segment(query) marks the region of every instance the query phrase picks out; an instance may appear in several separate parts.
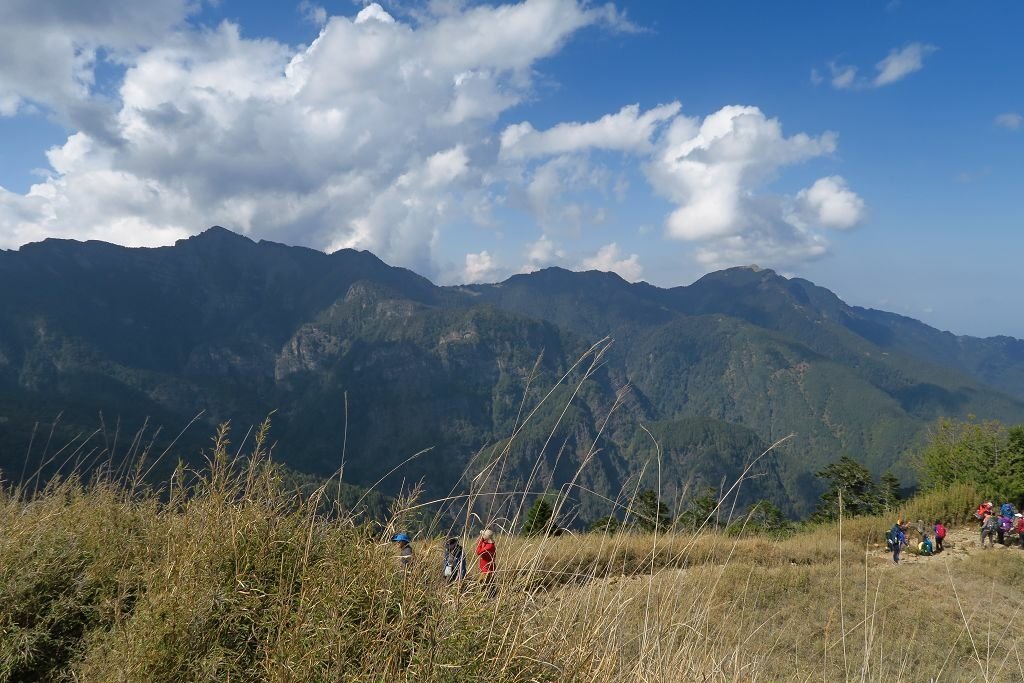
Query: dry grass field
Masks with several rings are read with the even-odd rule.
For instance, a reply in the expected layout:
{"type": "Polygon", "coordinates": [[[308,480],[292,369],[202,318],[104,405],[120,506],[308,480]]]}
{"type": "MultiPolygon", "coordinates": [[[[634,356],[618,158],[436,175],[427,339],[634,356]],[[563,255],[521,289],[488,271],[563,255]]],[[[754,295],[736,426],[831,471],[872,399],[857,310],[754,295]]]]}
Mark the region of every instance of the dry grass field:
{"type": "MultiPolygon", "coordinates": [[[[1024,681],[1020,636],[1024,550],[979,550],[969,523],[955,528],[949,552],[893,566],[880,544],[889,519],[859,519],[806,529],[784,538],[753,537],[712,531],[539,537],[499,536],[497,592],[480,590],[473,571],[463,585],[447,586],[441,577],[440,536],[415,537],[416,560],[408,572],[397,568],[388,528],[359,525],[349,516],[322,515],[317,497],[301,499],[283,490],[260,438],[249,457],[231,460],[223,439],[203,472],[181,473],[164,491],[150,491],[102,476],[87,484],[72,476],[34,493],[7,486],[0,495],[0,681],[696,681],[845,680],[876,681],[1024,681]]],[[[912,500],[901,515],[962,519],[977,495],[967,488],[912,500]]]]}

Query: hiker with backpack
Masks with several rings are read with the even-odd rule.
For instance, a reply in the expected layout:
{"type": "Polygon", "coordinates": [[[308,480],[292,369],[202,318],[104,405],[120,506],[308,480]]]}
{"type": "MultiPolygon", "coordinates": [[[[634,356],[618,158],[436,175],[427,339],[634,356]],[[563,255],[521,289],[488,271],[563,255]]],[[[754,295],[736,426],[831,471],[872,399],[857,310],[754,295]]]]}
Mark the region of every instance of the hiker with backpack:
{"type": "Polygon", "coordinates": [[[930,537],[926,534],[923,535],[923,540],[919,543],[918,548],[920,554],[926,556],[931,556],[933,553],[933,545],[930,537]]]}
{"type": "Polygon", "coordinates": [[[983,520],[981,530],[980,544],[983,549],[987,538],[991,547],[994,547],[996,534],[999,527],[999,520],[994,514],[988,513],[983,520]]]}
{"type": "Polygon", "coordinates": [[[1006,535],[1012,530],[1013,524],[1013,518],[1002,514],[999,518],[999,524],[997,530],[997,534],[998,542],[1002,545],[1006,545],[1006,535]]]}
{"type": "Polygon", "coordinates": [[[986,517],[992,513],[993,509],[993,504],[990,500],[982,503],[974,514],[975,518],[983,523],[986,517]]]}
{"type": "Polygon", "coordinates": [[[907,542],[906,536],[904,532],[905,523],[902,519],[898,519],[896,523],[887,534],[886,539],[888,549],[893,553],[893,564],[899,564],[900,552],[902,548],[907,542]]]}
{"type": "Polygon", "coordinates": [[[941,520],[935,520],[933,528],[935,539],[935,552],[941,552],[945,549],[943,544],[946,534],[946,529],[941,520]]]}
{"type": "Polygon", "coordinates": [[[411,539],[406,533],[398,533],[392,538],[392,542],[396,544],[397,548],[396,560],[399,569],[407,571],[410,567],[413,559],[413,550],[411,546],[411,539]]]}
{"type": "Polygon", "coordinates": [[[1015,513],[1013,532],[1018,535],[1019,548],[1024,548],[1024,516],[1020,513],[1015,513]]]}
{"type": "Polygon", "coordinates": [[[459,542],[459,538],[453,537],[446,540],[444,547],[443,575],[447,583],[461,582],[464,578],[466,574],[466,564],[463,549],[459,542]]]}

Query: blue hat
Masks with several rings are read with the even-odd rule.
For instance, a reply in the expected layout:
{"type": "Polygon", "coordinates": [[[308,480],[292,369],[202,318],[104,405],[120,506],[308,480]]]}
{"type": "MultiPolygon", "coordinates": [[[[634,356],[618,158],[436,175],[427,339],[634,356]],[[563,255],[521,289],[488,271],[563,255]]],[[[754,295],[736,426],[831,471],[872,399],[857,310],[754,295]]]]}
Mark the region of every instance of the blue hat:
{"type": "Polygon", "coordinates": [[[407,534],[403,533],[399,533],[394,536],[392,540],[394,542],[410,542],[410,538],[407,534]]]}

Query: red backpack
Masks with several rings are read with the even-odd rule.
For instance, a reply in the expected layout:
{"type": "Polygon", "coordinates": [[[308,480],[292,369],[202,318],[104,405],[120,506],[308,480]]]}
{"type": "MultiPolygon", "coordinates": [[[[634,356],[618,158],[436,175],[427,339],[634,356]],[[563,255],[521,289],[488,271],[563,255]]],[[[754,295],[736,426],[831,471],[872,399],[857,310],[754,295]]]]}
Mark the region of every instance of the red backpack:
{"type": "Polygon", "coordinates": [[[946,530],[943,524],[939,523],[934,526],[935,535],[937,539],[943,539],[946,535],[946,530]]]}

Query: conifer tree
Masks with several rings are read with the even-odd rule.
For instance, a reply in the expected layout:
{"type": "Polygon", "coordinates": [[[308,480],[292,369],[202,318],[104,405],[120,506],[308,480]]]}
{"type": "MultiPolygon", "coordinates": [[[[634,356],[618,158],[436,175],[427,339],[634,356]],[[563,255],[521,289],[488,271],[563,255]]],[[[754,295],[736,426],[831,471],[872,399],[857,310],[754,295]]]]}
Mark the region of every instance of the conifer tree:
{"type": "Polygon", "coordinates": [[[604,533],[609,534],[617,532],[621,526],[621,522],[614,515],[609,515],[600,518],[591,523],[588,527],[588,532],[597,533],[604,533]]]}
{"type": "Polygon", "coordinates": [[[827,482],[827,489],[822,495],[813,519],[821,521],[835,520],[839,517],[841,497],[843,516],[850,517],[874,514],[880,511],[882,506],[876,485],[869,470],[848,456],[842,456],[838,461],[829,465],[814,475],[827,482]]]}
{"type": "Polygon", "coordinates": [[[703,489],[700,494],[690,501],[686,508],[679,516],[678,520],[681,526],[688,529],[695,529],[705,526],[712,528],[718,525],[717,511],[719,502],[717,489],[709,486],[703,489]]]}
{"type": "Polygon", "coordinates": [[[879,484],[879,492],[880,504],[883,509],[887,511],[891,511],[895,509],[900,500],[900,493],[901,485],[899,480],[891,471],[887,471],[881,476],[879,484]]]}
{"type": "Polygon", "coordinates": [[[638,529],[649,532],[667,530],[671,524],[672,517],[667,505],[659,500],[658,494],[654,490],[646,489],[638,494],[633,506],[633,511],[636,519],[635,524],[638,529]]]}
{"type": "Polygon", "coordinates": [[[551,534],[553,527],[553,516],[554,512],[553,507],[546,497],[539,497],[535,501],[527,513],[522,529],[523,533],[528,536],[534,536],[551,534]]]}

